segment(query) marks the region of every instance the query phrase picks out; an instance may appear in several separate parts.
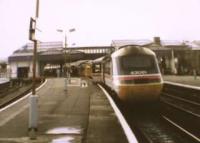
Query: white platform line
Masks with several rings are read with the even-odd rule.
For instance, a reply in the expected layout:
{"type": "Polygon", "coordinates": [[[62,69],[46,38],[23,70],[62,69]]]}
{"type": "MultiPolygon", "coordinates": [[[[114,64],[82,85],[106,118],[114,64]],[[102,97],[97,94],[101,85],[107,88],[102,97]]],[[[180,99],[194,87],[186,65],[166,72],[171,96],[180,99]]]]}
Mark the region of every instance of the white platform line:
{"type": "Polygon", "coordinates": [[[130,127],[123,116],[119,109],[118,109],[116,105],[112,99],[106,91],[102,86],[98,84],[98,85],[102,90],[105,94],[109,101],[111,105],[114,110],[117,117],[120,123],[120,125],[121,125],[126,136],[128,141],[130,142],[128,143],[138,143],[138,142],[135,136],[130,127]]]}
{"type": "Polygon", "coordinates": [[[178,128],[188,135],[190,136],[199,142],[200,142],[200,139],[189,132],[183,128],[172,121],[168,118],[164,116],[162,116],[163,118],[178,128]]]}

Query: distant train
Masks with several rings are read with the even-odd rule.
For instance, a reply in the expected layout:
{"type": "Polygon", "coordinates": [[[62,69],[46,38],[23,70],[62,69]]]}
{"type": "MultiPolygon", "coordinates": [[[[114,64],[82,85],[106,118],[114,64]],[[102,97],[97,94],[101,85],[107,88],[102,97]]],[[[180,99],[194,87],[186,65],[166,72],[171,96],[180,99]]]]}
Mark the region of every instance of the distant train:
{"type": "Polygon", "coordinates": [[[94,83],[98,82],[103,83],[116,93],[119,98],[124,101],[137,102],[151,102],[158,101],[160,96],[161,91],[163,86],[163,82],[161,74],[155,53],[148,48],[131,45],[127,45],[119,48],[118,50],[114,52],[110,55],[97,59],[92,62],[92,76],[94,83]]]}
{"type": "Polygon", "coordinates": [[[82,61],[79,61],[78,66],[78,70],[77,68],[79,75],[80,76],[87,77],[91,77],[92,75],[92,67],[90,66],[92,66],[90,61],[86,60],[82,61]]]}
{"type": "Polygon", "coordinates": [[[104,76],[102,69],[103,71],[103,61],[105,58],[106,57],[101,57],[92,61],[92,78],[94,83],[101,83],[103,80],[103,74],[104,76]]]}

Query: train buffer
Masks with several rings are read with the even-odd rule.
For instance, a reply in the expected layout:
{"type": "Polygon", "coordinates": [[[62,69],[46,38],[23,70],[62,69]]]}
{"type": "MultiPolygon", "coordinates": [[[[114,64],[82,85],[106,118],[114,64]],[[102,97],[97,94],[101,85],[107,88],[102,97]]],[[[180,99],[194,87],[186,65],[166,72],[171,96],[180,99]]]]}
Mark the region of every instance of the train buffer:
{"type": "Polygon", "coordinates": [[[64,78],[53,78],[51,79],[47,79],[44,86],[37,91],[37,95],[39,96],[38,106],[39,114],[38,125],[36,135],[37,136],[35,140],[31,140],[28,135],[28,99],[26,98],[9,107],[5,109],[0,109],[0,143],[16,142],[25,143],[39,142],[40,143],[48,143],[50,142],[55,143],[59,142],[66,143],[71,142],[82,143],[124,143],[128,142],[127,139],[115,113],[108,100],[101,89],[96,86],[92,84],[90,80],[77,78],[71,78],[71,83],[67,85],[68,92],[64,92],[64,78]]]}

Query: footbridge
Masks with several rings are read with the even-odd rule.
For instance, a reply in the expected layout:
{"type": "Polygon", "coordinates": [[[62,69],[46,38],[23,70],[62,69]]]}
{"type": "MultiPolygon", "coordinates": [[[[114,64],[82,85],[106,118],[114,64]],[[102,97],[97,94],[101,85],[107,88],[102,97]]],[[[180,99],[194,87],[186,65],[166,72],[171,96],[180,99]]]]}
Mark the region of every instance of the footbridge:
{"type": "MultiPolygon", "coordinates": [[[[75,62],[81,60],[92,60],[100,57],[110,53],[113,49],[113,47],[111,46],[103,46],[83,47],[72,47],[64,48],[62,47],[62,43],[58,42],[52,43],[43,43],[38,46],[37,53],[37,57],[36,72],[37,76],[41,76],[44,71],[45,68],[60,68],[60,72],[62,70],[65,64],[75,62]]],[[[17,50],[8,58],[11,70],[11,74],[10,72],[12,78],[27,77],[31,77],[32,75],[32,69],[33,49],[33,45],[31,44],[27,44],[27,45],[17,50]]]]}

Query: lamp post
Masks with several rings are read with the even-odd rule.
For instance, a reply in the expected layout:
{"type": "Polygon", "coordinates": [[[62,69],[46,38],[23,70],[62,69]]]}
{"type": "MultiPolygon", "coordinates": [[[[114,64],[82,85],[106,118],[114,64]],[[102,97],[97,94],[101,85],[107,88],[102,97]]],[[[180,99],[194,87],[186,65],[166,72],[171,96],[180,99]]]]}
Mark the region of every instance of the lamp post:
{"type": "MultiPolygon", "coordinates": [[[[67,31],[66,30],[58,29],[56,30],[59,32],[64,33],[64,47],[63,45],[64,49],[64,66],[66,62],[66,56],[67,42],[67,31]]],[[[69,77],[69,83],[71,83],[71,77],[70,70],[71,72],[70,58],[70,52],[68,52],[69,60],[69,69],[67,73],[65,69],[65,85],[64,89],[66,92],[67,88],[67,83],[66,72],[69,77]]],[[[71,30],[70,28],[68,32],[74,32],[75,30],[75,28],[72,28],[71,30]]]]}
{"type": "Polygon", "coordinates": [[[38,122],[38,96],[36,94],[36,64],[37,46],[37,38],[35,38],[35,32],[37,28],[36,25],[37,19],[39,16],[39,0],[36,0],[36,8],[35,19],[31,18],[30,21],[29,37],[29,41],[30,40],[34,42],[33,57],[33,64],[32,69],[33,73],[32,80],[32,95],[30,95],[29,100],[29,135],[30,139],[36,139],[36,135],[38,122]]]}

